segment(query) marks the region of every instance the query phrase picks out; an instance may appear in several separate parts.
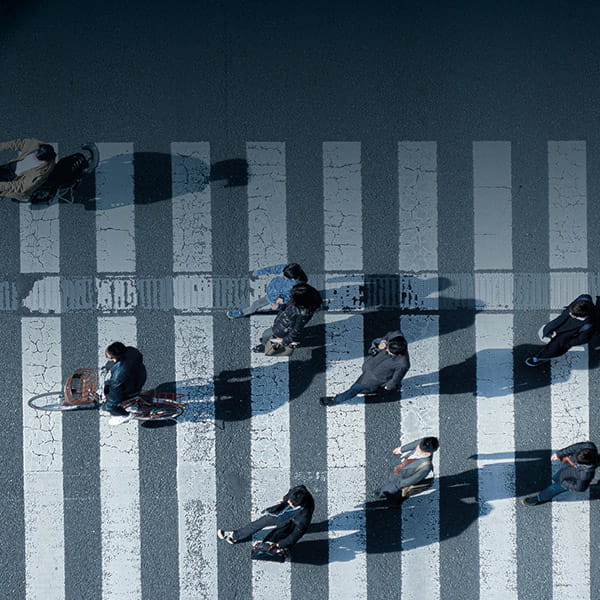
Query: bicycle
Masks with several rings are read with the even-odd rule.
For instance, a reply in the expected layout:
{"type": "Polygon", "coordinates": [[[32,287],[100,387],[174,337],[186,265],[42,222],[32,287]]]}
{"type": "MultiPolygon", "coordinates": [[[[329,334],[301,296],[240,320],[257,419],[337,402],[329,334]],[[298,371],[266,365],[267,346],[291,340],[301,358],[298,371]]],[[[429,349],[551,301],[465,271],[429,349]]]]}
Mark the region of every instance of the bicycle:
{"type": "MultiPolygon", "coordinates": [[[[65,382],[62,391],[50,392],[36,395],[28,401],[28,405],[32,408],[43,411],[65,411],[99,409],[103,395],[102,390],[98,386],[98,370],[89,368],[79,368],[74,371],[65,382]]],[[[134,415],[134,419],[144,421],[175,420],[185,411],[185,405],[178,401],[184,394],[147,390],[122,403],[121,407],[129,413],[134,415]]]]}

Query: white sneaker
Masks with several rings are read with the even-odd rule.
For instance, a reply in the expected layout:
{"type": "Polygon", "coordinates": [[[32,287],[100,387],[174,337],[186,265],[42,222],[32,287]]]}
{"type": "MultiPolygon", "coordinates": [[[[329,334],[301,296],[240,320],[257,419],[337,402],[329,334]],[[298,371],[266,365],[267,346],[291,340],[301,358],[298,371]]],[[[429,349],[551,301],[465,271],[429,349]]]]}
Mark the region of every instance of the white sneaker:
{"type": "Polygon", "coordinates": [[[110,411],[100,408],[98,412],[99,412],[99,415],[104,417],[111,416],[110,413],[110,411]]]}
{"type": "Polygon", "coordinates": [[[134,415],[130,414],[128,415],[116,415],[111,417],[109,421],[109,426],[117,426],[127,422],[133,419],[134,419],[134,415]]]}
{"type": "Polygon", "coordinates": [[[217,532],[217,536],[218,538],[226,541],[230,544],[235,544],[235,540],[233,538],[233,531],[226,531],[222,529],[218,529],[217,532]]]}

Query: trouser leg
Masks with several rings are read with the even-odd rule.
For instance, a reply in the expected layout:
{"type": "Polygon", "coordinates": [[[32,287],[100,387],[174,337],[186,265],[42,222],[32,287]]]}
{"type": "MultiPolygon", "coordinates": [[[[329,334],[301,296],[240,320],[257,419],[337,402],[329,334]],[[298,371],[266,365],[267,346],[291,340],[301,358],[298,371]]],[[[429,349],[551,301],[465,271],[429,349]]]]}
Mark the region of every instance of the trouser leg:
{"type": "Polygon", "coordinates": [[[240,309],[243,316],[249,316],[271,305],[270,304],[266,296],[263,296],[254,301],[250,306],[240,309]]]}
{"type": "Polygon", "coordinates": [[[537,354],[537,358],[542,359],[548,359],[558,357],[564,355],[570,348],[568,341],[563,337],[559,335],[554,338],[537,354]]]}
{"type": "Polygon", "coordinates": [[[233,536],[235,542],[251,537],[255,533],[266,527],[275,525],[277,521],[276,517],[269,515],[265,515],[239,529],[234,531],[233,536]]]}
{"type": "Polygon", "coordinates": [[[369,388],[363,385],[358,383],[354,383],[349,389],[335,396],[334,402],[337,403],[345,402],[353,398],[362,392],[374,392],[379,388],[377,387],[369,388]]]}

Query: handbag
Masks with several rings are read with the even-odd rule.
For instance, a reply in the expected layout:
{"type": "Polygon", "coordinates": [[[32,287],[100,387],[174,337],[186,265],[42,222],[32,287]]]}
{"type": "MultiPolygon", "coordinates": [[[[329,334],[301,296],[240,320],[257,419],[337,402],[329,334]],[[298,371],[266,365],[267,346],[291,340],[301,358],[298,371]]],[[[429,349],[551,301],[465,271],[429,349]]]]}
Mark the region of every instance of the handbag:
{"type": "Polygon", "coordinates": [[[420,493],[432,487],[434,480],[433,476],[425,479],[418,483],[408,486],[402,488],[402,498],[406,498],[420,493]]]}
{"type": "Polygon", "coordinates": [[[262,560],[283,563],[289,555],[289,551],[285,548],[279,548],[275,543],[261,541],[254,544],[251,551],[251,558],[254,560],[262,560]]]}
{"type": "Polygon", "coordinates": [[[271,339],[266,341],[264,354],[267,356],[291,356],[294,350],[294,347],[290,345],[285,345],[271,342],[271,339]]]}

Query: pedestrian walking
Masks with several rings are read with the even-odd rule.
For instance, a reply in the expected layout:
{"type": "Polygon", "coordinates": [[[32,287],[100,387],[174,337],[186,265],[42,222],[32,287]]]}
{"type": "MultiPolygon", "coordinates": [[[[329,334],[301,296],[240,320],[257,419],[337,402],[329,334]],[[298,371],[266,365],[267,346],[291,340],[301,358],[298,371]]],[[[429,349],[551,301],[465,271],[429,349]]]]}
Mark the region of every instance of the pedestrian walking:
{"type": "Polygon", "coordinates": [[[289,264],[280,264],[255,270],[252,274],[253,277],[258,277],[264,275],[278,275],[269,282],[267,286],[265,295],[261,296],[246,308],[230,310],[226,313],[228,318],[232,319],[246,317],[266,309],[277,310],[282,310],[290,300],[292,287],[299,283],[305,283],[309,280],[299,264],[295,263],[289,264]]]}
{"type": "Polygon", "coordinates": [[[0,151],[14,151],[18,154],[0,167],[0,196],[21,200],[27,200],[32,193],[44,183],[52,171],[55,165],[56,154],[52,146],[36,139],[22,138],[0,143],[0,151]]]}
{"type": "Polygon", "coordinates": [[[596,330],[596,308],[590,295],[584,294],[577,298],[563,310],[559,316],[544,326],[541,331],[541,339],[548,343],[535,356],[529,357],[524,362],[531,367],[535,367],[545,363],[551,359],[563,355],[574,346],[586,344],[589,342],[596,330]]]}
{"type": "Polygon", "coordinates": [[[217,537],[226,541],[231,545],[248,539],[255,533],[267,527],[275,527],[264,537],[263,542],[269,542],[281,549],[288,549],[298,542],[310,525],[314,508],[314,499],[310,493],[304,485],[299,485],[290,489],[281,499],[279,503],[264,510],[263,516],[239,529],[235,530],[229,530],[217,529],[217,537]]]}
{"type": "Polygon", "coordinates": [[[582,492],[587,490],[594,477],[598,462],[598,453],[596,445],[588,440],[568,446],[551,455],[551,461],[560,461],[564,465],[552,478],[553,482],[543,490],[534,495],[528,496],[521,499],[521,503],[527,506],[533,506],[550,501],[556,496],[568,491],[575,492],[582,492]]]}
{"type": "Polygon", "coordinates": [[[330,406],[345,402],[358,395],[365,395],[374,394],[382,385],[384,390],[389,391],[396,389],[410,368],[410,364],[407,343],[401,331],[395,330],[387,333],[382,337],[373,340],[362,366],[362,373],[355,383],[347,390],[335,396],[325,396],[320,398],[321,405],[330,406]]]}
{"type": "MultiPolygon", "coordinates": [[[[439,449],[439,440],[435,437],[424,437],[400,447],[394,448],[392,452],[397,455],[401,455],[402,459],[401,463],[397,465],[386,483],[381,489],[378,494],[380,498],[384,498],[394,505],[401,502],[419,488],[433,471],[433,465],[432,461],[434,452],[439,449]]],[[[431,482],[422,489],[430,486],[431,482]]]]}
{"type": "Polygon", "coordinates": [[[253,352],[265,352],[268,342],[277,345],[293,348],[299,345],[302,331],[313,315],[322,306],[322,298],[319,292],[307,283],[298,283],[292,287],[290,294],[291,298],[284,310],[277,315],[272,327],[263,332],[260,343],[253,348],[253,352]]]}

